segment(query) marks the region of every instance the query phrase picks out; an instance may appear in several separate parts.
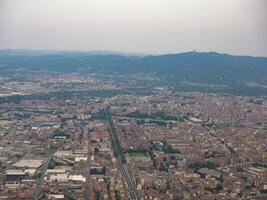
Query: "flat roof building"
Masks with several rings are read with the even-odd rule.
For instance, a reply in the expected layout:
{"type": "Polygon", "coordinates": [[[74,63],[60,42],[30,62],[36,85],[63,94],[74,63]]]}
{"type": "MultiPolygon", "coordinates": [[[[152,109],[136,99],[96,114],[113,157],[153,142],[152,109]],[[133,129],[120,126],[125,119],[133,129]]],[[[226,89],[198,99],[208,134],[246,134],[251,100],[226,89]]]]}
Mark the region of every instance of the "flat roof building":
{"type": "Polygon", "coordinates": [[[19,168],[34,168],[36,169],[42,166],[43,164],[43,160],[39,159],[23,159],[19,161],[14,164],[13,166],[19,168]]]}

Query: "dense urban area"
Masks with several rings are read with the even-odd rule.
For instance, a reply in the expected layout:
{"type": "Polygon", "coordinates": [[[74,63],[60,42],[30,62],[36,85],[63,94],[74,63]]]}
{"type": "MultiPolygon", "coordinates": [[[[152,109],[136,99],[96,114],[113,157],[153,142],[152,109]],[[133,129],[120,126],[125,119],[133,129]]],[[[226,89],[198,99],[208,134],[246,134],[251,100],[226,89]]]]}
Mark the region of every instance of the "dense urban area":
{"type": "Polygon", "coordinates": [[[140,200],[213,199],[267,199],[267,117],[267,96],[242,96],[214,93],[178,91],[168,87],[154,87],[146,84],[142,87],[139,83],[146,80],[154,80],[155,76],[133,76],[129,77],[97,76],[93,74],[82,75],[81,73],[55,73],[16,72],[0,76],[0,91],[0,199],[45,199],[110,200],[140,200]]]}

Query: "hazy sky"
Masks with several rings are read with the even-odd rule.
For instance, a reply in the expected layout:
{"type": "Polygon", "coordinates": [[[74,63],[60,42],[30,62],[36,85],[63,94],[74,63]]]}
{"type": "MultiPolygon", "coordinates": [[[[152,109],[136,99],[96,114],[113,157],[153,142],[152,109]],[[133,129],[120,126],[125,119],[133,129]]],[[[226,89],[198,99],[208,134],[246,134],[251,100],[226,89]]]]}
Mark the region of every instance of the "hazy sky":
{"type": "Polygon", "coordinates": [[[161,53],[190,51],[194,49],[201,51],[215,51],[235,54],[258,55],[267,56],[267,0],[0,0],[0,48],[14,48],[80,50],[107,50],[146,53],[161,53]]]}

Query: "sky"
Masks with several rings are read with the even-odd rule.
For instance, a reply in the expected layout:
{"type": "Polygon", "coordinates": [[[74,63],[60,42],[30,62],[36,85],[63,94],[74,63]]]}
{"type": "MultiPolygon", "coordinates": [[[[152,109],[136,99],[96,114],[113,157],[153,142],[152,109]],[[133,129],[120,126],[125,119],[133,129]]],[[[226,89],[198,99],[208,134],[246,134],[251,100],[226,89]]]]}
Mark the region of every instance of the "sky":
{"type": "Polygon", "coordinates": [[[267,0],[0,0],[0,49],[29,49],[62,50],[106,50],[124,52],[157,54],[185,52],[194,50],[201,51],[214,51],[239,55],[267,56],[267,0]]]}

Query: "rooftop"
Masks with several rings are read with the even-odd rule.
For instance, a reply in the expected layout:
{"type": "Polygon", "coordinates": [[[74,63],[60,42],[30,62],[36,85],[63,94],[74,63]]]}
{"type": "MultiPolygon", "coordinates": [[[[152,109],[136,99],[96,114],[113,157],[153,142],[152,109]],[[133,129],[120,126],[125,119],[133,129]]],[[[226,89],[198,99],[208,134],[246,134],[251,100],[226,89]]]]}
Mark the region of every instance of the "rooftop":
{"type": "Polygon", "coordinates": [[[39,159],[23,159],[17,162],[13,165],[14,167],[23,168],[38,168],[42,166],[43,164],[43,160],[39,159]]]}

